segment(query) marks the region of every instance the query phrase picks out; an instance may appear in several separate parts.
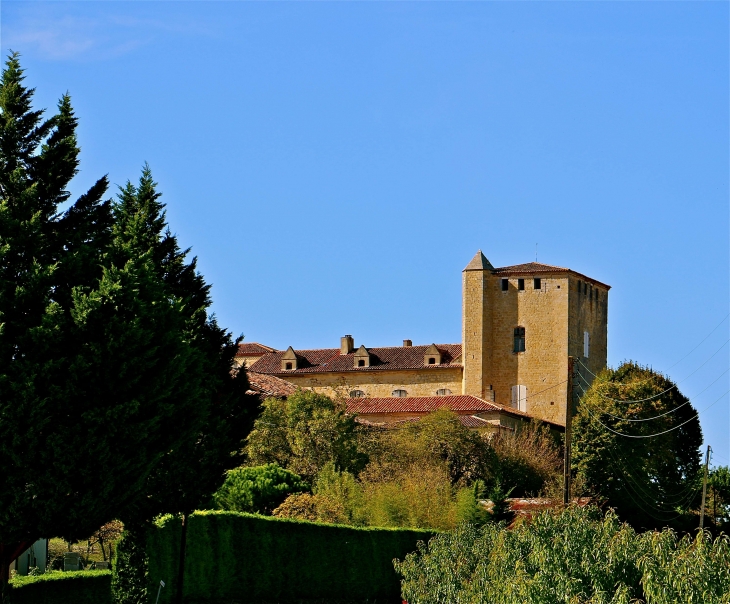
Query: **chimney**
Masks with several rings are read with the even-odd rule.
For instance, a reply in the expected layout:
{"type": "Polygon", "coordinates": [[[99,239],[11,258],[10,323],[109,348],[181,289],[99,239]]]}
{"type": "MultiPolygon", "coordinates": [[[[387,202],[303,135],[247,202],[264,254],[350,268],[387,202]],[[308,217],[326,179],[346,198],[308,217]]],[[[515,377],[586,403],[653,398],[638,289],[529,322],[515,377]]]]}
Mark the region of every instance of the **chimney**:
{"type": "Polygon", "coordinates": [[[412,340],[408,339],[404,339],[403,342],[403,347],[411,347],[412,345],[412,340]]]}
{"type": "Polygon", "coordinates": [[[340,355],[346,355],[352,353],[354,350],[354,338],[350,335],[345,335],[341,340],[340,355]]]}

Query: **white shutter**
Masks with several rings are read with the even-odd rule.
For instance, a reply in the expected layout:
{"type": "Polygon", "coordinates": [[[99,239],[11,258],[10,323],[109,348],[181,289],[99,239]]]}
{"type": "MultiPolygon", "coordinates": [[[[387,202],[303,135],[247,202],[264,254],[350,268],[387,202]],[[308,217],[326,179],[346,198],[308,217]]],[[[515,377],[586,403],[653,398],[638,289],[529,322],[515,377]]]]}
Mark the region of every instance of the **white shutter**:
{"type": "Polygon", "coordinates": [[[590,337],[589,332],[585,331],[584,332],[584,358],[589,358],[590,346],[590,337]]]}
{"type": "Polygon", "coordinates": [[[527,406],[527,390],[526,386],[522,385],[516,385],[511,387],[511,407],[516,409],[520,411],[526,412],[527,406]]]}
{"type": "Polygon", "coordinates": [[[518,388],[518,410],[525,412],[527,411],[527,387],[521,384],[518,388]]]}

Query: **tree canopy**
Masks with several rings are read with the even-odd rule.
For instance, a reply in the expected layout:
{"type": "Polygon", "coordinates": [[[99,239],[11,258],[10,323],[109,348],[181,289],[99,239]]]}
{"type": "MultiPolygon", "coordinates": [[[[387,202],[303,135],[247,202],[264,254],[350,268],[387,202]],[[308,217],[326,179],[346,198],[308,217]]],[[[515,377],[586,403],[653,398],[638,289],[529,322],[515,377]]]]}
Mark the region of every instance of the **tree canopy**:
{"type": "MultiPolygon", "coordinates": [[[[238,431],[251,422],[252,407],[236,409],[246,385],[245,372],[235,379],[230,372],[235,343],[206,313],[210,303],[207,286],[165,227],[165,219],[148,168],[137,186],[127,185],[116,204],[103,199],[109,184],[104,176],[74,202],[68,186],[78,169],[77,121],[68,94],[62,97],[52,117],[32,108],[33,90],[26,88],[17,53],[7,59],[0,84],[0,468],[0,579],[6,580],[9,561],[40,536],[59,535],[71,541],[88,536],[106,522],[129,510],[159,509],[159,505],[147,505],[161,485],[180,486],[183,481],[170,477],[184,465],[211,494],[245,433],[238,431]],[[200,471],[214,458],[215,481],[200,471]],[[185,463],[171,452],[191,454],[185,463]]],[[[201,494],[190,487],[191,501],[201,494]]],[[[170,505],[172,490],[163,505],[170,505]]]]}
{"type": "Polygon", "coordinates": [[[583,395],[574,421],[573,467],[590,492],[617,509],[619,515],[638,529],[659,528],[666,526],[689,529],[695,520],[686,511],[696,504],[699,492],[701,429],[696,410],[671,380],[656,372],[632,362],[626,362],[614,370],[607,369],[597,377],[583,395]]]}

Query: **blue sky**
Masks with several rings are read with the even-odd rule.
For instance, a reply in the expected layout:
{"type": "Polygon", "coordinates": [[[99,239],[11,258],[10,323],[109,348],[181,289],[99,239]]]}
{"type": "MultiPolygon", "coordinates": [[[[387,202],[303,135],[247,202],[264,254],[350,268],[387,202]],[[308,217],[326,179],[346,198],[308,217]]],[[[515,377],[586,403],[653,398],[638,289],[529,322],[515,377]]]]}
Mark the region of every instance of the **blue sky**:
{"type": "Polygon", "coordinates": [[[73,183],[77,194],[105,172],[116,185],[137,177],[144,161],[149,162],[167,202],[169,222],[183,244],[192,247],[213,290],[217,317],[236,334],[279,348],[333,347],[346,332],[367,346],[460,341],[461,270],[480,247],[497,267],[534,260],[536,243],[539,261],[569,267],[612,285],[609,314],[609,364],[632,359],[669,373],[702,411],[703,430],[720,463],[729,464],[728,363],[729,319],[684,359],[729,313],[728,206],[729,180],[728,3],[717,2],[25,2],[2,1],[1,49],[20,51],[39,106],[52,108],[60,94],[69,90],[81,122],[82,170],[73,183]]]}

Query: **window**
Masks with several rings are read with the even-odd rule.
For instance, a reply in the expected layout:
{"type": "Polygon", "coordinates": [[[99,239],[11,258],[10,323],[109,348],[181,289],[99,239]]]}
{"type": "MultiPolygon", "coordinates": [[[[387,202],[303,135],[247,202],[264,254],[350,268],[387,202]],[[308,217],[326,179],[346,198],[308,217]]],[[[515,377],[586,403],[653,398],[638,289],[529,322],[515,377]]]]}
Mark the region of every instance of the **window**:
{"type": "Polygon", "coordinates": [[[583,292],[585,297],[587,295],[588,291],[588,284],[586,281],[584,284],[584,290],[583,292]]]}
{"type": "Polygon", "coordinates": [[[434,357],[429,357],[428,359],[428,363],[429,365],[433,365],[436,364],[436,358],[434,357]]]}
{"type": "Polygon", "coordinates": [[[444,389],[439,389],[436,391],[436,395],[439,396],[447,396],[452,394],[452,391],[449,389],[444,389]]]}
{"type": "Polygon", "coordinates": [[[527,412],[527,390],[526,386],[522,385],[516,385],[511,387],[511,407],[520,411],[527,412]]]}
{"type": "Polygon", "coordinates": [[[392,392],[392,396],[395,397],[404,398],[402,397],[407,397],[407,391],[403,389],[397,389],[393,391],[392,392]]]}
{"type": "Polygon", "coordinates": [[[363,359],[358,359],[357,364],[358,367],[365,367],[365,360],[363,359]]]}
{"type": "Polygon", "coordinates": [[[285,369],[288,370],[292,370],[293,368],[293,363],[289,362],[288,361],[285,365],[285,369]]]}
{"type": "Polygon", "coordinates": [[[361,390],[354,390],[349,393],[350,398],[361,398],[366,396],[364,392],[361,390]]]}
{"type": "Polygon", "coordinates": [[[540,290],[541,288],[541,278],[534,278],[533,281],[534,289],[536,290],[540,290]]]}
{"type": "Polygon", "coordinates": [[[517,353],[525,351],[525,327],[514,327],[514,345],[513,352],[517,353]]]}
{"type": "Polygon", "coordinates": [[[525,281],[523,278],[519,278],[521,279],[518,279],[518,290],[522,290],[521,291],[525,289],[525,281]]]}
{"type": "Polygon", "coordinates": [[[509,284],[509,280],[505,278],[502,278],[501,281],[501,290],[504,291],[508,291],[509,284]]]}
{"type": "Polygon", "coordinates": [[[589,358],[590,346],[590,336],[589,332],[585,331],[584,332],[584,340],[583,344],[584,348],[584,356],[585,358],[589,358]]]}

